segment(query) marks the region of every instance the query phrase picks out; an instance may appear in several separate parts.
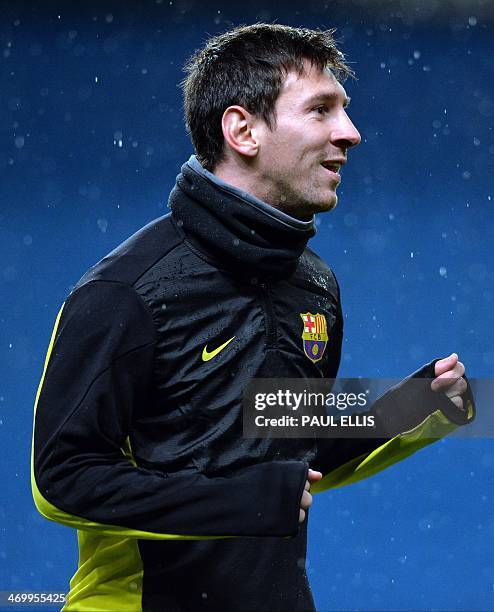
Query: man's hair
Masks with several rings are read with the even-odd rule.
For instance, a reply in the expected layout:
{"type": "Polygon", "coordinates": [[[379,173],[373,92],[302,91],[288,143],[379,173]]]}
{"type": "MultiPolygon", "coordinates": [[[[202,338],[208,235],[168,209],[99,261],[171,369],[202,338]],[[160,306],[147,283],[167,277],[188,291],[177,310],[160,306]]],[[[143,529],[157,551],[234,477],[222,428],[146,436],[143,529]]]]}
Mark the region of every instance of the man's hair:
{"type": "Polygon", "coordinates": [[[259,23],[251,25],[238,27],[220,35],[209,38],[204,48],[197,50],[184,66],[186,77],[183,82],[185,121],[199,160],[206,169],[213,171],[224,156],[224,140],[221,123],[224,110],[231,105],[240,105],[254,115],[261,117],[271,130],[276,126],[275,104],[289,70],[302,75],[304,71],[304,60],[321,70],[330,68],[340,81],[354,73],[345,62],[344,55],[337,49],[332,30],[325,31],[290,27],[285,25],[259,23]]]}

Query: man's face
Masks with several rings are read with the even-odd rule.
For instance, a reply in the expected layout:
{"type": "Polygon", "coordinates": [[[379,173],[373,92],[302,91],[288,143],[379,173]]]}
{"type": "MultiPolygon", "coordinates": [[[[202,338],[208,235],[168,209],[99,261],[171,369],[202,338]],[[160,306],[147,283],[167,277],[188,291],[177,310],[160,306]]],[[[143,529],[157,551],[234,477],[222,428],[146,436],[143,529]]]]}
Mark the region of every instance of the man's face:
{"type": "Polygon", "coordinates": [[[262,122],[258,132],[260,145],[257,160],[257,171],[259,178],[259,198],[293,216],[300,218],[309,218],[315,213],[331,210],[337,203],[336,190],[341,180],[339,169],[346,161],[348,149],[360,143],[360,135],[344,110],[349,101],[344,89],[329,70],[322,71],[308,64],[305,73],[300,75],[293,71],[288,74],[276,103],[276,125],[272,131],[262,122]]]}

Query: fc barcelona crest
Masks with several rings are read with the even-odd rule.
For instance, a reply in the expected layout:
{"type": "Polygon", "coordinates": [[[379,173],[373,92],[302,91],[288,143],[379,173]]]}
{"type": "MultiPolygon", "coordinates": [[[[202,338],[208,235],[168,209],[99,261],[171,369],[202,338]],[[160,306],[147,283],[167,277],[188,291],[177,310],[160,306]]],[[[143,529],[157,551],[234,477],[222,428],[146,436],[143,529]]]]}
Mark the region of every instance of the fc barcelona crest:
{"type": "Polygon", "coordinates": [[[302,336],[304,351],[307,357],[314,363],[318,361],[323,357],[328,340],[327,329],[327,324],[325,316],[321,314],[300,313],[303,323],[303,331],[302,336]]]}

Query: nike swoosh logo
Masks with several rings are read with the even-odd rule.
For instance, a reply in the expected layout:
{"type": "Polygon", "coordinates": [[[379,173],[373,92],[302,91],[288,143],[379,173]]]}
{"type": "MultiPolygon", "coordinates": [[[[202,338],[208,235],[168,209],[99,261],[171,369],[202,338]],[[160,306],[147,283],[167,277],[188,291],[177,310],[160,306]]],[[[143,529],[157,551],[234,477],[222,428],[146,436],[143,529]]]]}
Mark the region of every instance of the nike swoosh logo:
{"type": "Polygon", "coordinates": [[[202,359],[205,363],[213,358],[225,348],[235,337],[234,335],[233,337],[228,340],[224,343],[215,349],[210,352],[208,352],[207,348],[207,344],[204,348],[202,354],[202,359]]]}

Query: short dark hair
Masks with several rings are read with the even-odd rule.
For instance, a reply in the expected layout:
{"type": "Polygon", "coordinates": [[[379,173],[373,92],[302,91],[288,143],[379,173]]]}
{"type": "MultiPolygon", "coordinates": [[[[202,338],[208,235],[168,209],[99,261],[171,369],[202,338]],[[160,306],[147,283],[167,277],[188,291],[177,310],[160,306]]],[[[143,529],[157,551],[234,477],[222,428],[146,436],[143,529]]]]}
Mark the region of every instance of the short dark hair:
{"type": "Polygon", "coordinates": [[[186,76],[183,83],[185,121],[199,160],[207,170],[213,171],[224,156],[224,141],[221,125],[222,115],[228,106],[238,104],[253,114],[262,117],[271,130],[276,125],[275,104],[288,71],[304,72],[304,60],[321,69],[330,68],[340,81],[354,73],[345,62],[344,56],[337,48],[333,35],[335,30],[316,30],[276,24],[257,23],[252,25],[238,27],[217,36],[209,38],[204,47],[194,53],[184,66],[186,76]]]}

